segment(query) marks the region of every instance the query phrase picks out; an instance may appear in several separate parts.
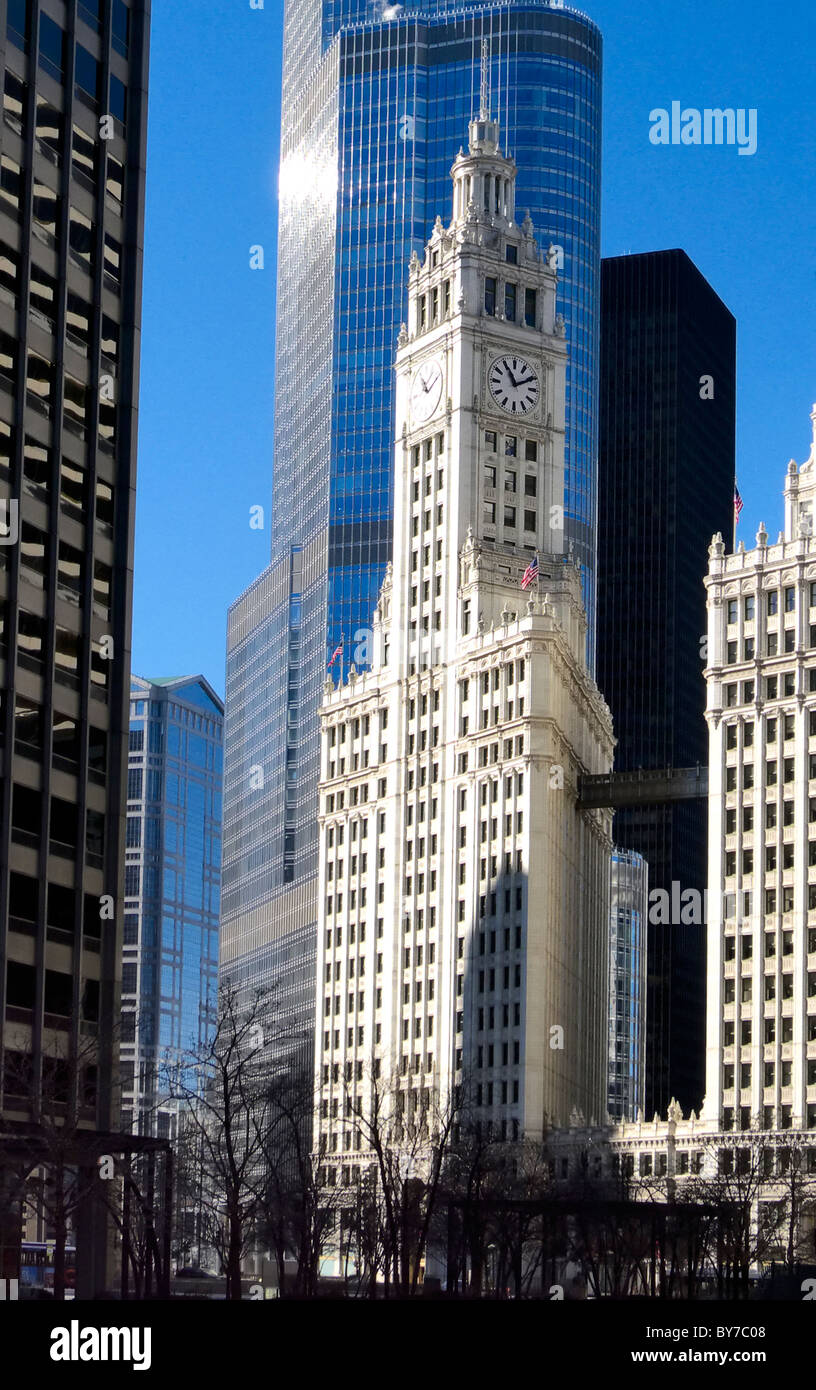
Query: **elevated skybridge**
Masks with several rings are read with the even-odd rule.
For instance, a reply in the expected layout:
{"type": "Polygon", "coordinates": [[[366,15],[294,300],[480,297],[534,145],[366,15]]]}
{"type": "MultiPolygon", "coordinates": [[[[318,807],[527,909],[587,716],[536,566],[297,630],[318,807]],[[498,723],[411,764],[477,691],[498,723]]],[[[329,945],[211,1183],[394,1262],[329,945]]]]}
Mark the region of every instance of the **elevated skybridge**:
{"type": "Polygon", "coordinates": [[[633,807],[668,804],[681,801],[708,799],[708,768],[698,765],[690,768],[641,769],[601,775],[590,775],[579,778],[578,805],[580,809],[595,809],[606,808],[617,810],[633,807]]]}

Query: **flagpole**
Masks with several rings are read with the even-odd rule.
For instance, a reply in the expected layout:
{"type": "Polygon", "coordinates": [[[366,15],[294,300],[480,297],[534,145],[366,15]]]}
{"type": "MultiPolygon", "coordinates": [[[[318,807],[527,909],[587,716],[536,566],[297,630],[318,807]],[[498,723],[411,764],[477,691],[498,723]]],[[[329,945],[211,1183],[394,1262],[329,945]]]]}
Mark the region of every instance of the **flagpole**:
{"type": "Polygon", "coordinates": [[[333,652],[328,665],[327,670],[331,673],[335,661],[339,655],[340,659],[340,686],[343,682],[343,666],[344,644],[344,631],[341,635],[341,641],[333,652]]]}
{"type": "Polygon", "coordinates": [[[538,586],[540,574],[539,552],[535,551],[522,576],[521,583],[522,592],[532,588],[534,582],[535,584],[535,593],[538,597],[538,586]]]}

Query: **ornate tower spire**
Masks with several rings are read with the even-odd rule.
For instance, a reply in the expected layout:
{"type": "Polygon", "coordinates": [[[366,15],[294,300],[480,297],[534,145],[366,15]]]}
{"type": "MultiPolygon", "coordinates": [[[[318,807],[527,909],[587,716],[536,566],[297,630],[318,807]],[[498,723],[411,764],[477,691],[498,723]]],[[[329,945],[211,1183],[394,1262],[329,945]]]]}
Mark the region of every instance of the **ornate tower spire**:
{"type": "Polygon", "coordinates": [[[509,223],[514,222],[516,165],[512,159],[503,155],[500,145],[499,123],[491,115],[486,41],[482,47],[480,107],[478,118],[470,121],[467,153],[461,150],[451,170],[454,185],[453,220],[457,222],[476,217],[490,220],[497,218],[509,223]]]}
{"type": "Polygon", "coordinates": [[[807,462],[801,466],[811,471],[816,471],[816,403],[814,403],[810,414],[810,418],[812,426],[812,437],[810,453],[807,462]]]}
{"type": "Polygon", "coordinates": [[[489,78],[488,45],[487,40],[483,38],[481,48],[481,72],[480,95],[480,120],[485,121],[490,120],[490,101],[489,78]]]}
{"type": "Polygon", "coordinates": [[[814,404],[810,416],[812,428],[812,436],[809,455],[798,469],[795,460],[789,461],[785,489],[785,538],[789,540],[814,536],[814,517],[816,513],[816,404],[814,404]]]}

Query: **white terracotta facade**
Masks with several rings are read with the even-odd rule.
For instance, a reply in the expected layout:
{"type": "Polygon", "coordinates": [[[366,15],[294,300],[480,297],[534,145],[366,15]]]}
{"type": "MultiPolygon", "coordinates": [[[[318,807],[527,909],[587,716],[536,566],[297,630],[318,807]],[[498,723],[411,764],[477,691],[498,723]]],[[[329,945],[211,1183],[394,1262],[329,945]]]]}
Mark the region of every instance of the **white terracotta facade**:
{"type": "Polygon", "coordinates": [[[437,220],[423,260],[411,263],[409,320],[396,354],[395,549],[374,619],[370,670],[327,685],[322,711],[315,1142],[344,1183],[366,1159],[365,1140],[349,1111],[379,1086],[392,1086],[403,1114],[446,1109],[455,1087],[467,1092],[471,1116],[497,1137],[539,1136],[577,1107],[600,1124],[605,1118],[610,814],[576,808],[578,776],[611,769],[612,719],[584,663],[586,625],[578,569],[562,552],[565,334],[555,306],[556,274],[536,245],[530,220],[514,221],[514,164],[500,154],[496,124],[483,118],[471,124],[469,148],[453,164],[454,218],[447,229],[437,220]],[[537,554],[539,581],[523,592],[522,575],[537,554]]]}
{"type": "Polygon", "coordinates": [[[807,1174],[816,1174],[816,542],[812,532],[816,495],[816,405],[810,454],[801,467],[790,461],[785,482],[785,528],[771,545],[763,525],[750,552],[742,543],[729,555],[721,535],[712,538],[706,584],[708,614],[706,683],[709,736],[709,844],[707,960],[706,1093],[700,1111],[684,1118],[674,1102],[667,1116],[596,1129],[578,1112],[556,1142],[563,1171],[589,1147],[599,1171],[625,1153],[633,1176],[673,1176],[716,1167],[718,1151],[750,1146],[763,1148],[770,1193],[776,1176],[792,1146],[804,1148],[807,1174]]]}

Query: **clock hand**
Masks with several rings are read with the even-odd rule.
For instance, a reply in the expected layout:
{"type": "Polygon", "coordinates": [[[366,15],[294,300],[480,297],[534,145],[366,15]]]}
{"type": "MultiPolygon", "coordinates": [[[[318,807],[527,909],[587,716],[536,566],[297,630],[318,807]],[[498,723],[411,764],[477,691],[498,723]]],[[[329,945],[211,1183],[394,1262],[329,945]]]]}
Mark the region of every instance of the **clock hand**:
{"type": "Polygon", "coordinates": [[[514,383],[516,387],[519,387],[527,384],[536,381],[536,377],[534,375],[527,378],[521,380],[514,383]]]}

